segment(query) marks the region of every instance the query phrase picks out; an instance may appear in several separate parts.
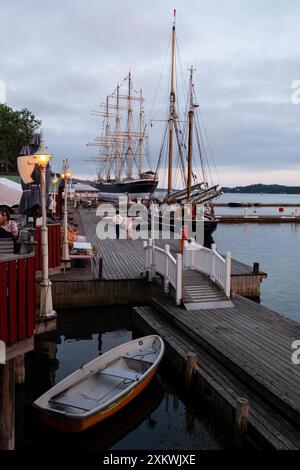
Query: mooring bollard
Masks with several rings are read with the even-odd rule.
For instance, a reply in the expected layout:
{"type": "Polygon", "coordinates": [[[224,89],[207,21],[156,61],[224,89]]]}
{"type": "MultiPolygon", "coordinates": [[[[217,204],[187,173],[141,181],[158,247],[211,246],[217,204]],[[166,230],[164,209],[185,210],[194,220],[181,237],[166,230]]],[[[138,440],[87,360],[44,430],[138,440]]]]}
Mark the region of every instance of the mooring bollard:
{"type": "Polygon", "coordinates": [[[24,383],[25,379],[25,369],[24,354],[20,354],[22,355],[17,355],[15,358],[15,378],[16,384],[21,385],[24,383]]]}
{"type": "Polygon", "coordinates": [[[186,386],[189,390],[190,389],[192,384],[197,364],[197,354],[193,352],[189,352],[187,355],[186,364],[186,386]]]}
{"type": "Polygon", "coordinates": [[[245,398],[239,397],[236,404],[235,419],[234,437],[235,441],[235,447],[240,448],[245,447],[246,443],[247,435],[248,422],[249,408],[249,401],[245,398]]]}

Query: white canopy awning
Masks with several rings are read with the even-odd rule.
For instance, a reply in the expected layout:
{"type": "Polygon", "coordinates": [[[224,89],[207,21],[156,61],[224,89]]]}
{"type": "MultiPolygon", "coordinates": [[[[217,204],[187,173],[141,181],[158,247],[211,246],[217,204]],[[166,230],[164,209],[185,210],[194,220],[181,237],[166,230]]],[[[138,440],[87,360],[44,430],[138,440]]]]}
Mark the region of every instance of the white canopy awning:
{"type": "Polygon", "coordinates": [[[9,179],[0,177],[0,205],[7,205],[9,206],[18,205],[20,201],[22,194],[22,188],[21,184],[19,184],[10,180],[9,179]]]}

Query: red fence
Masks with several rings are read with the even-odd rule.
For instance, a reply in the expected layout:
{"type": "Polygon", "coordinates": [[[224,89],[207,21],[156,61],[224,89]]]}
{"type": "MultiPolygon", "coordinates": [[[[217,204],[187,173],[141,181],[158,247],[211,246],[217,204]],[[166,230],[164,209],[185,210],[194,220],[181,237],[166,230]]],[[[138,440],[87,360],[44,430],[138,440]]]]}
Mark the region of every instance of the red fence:
{"type": "Polygon", "coordinates": [[[31,255],[7,261],[0,261],[0,338],[8,345],[29,337],[33,336],[36,321],[36,317],[35,272],[35,258],[31,255]]]}
{"type": "MultiPolygon", "coordinates": [[[[59,267],[61,263],[61,241],[60,224],[54,224],[52,225],[48,225],[48,239],[49,261],[49,268],[59,267]]],[[[35,233],[35,239],[38,243],[36,248],[35,263],[36,270],[38,271],[42,269],[42,260],[41,237],[41,231],[39,226],[35,233]]]]}

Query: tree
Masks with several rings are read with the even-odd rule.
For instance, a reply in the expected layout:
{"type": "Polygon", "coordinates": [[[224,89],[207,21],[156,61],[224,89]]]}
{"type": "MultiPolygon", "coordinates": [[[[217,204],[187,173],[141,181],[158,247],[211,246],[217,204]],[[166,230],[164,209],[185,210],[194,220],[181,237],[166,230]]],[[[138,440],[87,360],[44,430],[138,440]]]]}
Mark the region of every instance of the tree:
{"type": "Polygon", "coordinates": [[[21,148],[25,145],[29,144],[33,136],[36,129],[41,126],[41,121],[37,120],[33,114],[26,108],[14,111],[13,109],[4,104],[0,104],[0,171],[11,172],[15,172],[17,168],[17,158],[20,154],[21,148]]]}

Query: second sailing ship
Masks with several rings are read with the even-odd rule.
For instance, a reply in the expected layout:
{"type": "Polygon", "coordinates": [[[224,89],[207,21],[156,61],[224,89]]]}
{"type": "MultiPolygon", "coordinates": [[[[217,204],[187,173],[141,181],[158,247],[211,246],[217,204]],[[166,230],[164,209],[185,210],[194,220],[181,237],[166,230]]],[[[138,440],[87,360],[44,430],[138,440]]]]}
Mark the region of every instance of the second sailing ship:
{"type": "Polygon", "coordinates": [[[112,193],[153,193],[158,184],[158,180],[155,173],[150,170],[144,172],[144,162],[148,157],[148,142],[147,127],[144,121],[144,115],[142,89],[138,93],[133,89],[131,71],[120,85],[118,84],[115,91],[107,97],[106,102],[101,105],[103,111],[94,111],[94,115],[103,117],[103,127],[101,135],[86,145],[90,146],[99,147],[99,156],[88,159],[98,164],[98,178],[95,185],[101,192],[112,193]],[[127,85],[125,93],[121,93],[122,85],[127,85]]]}

